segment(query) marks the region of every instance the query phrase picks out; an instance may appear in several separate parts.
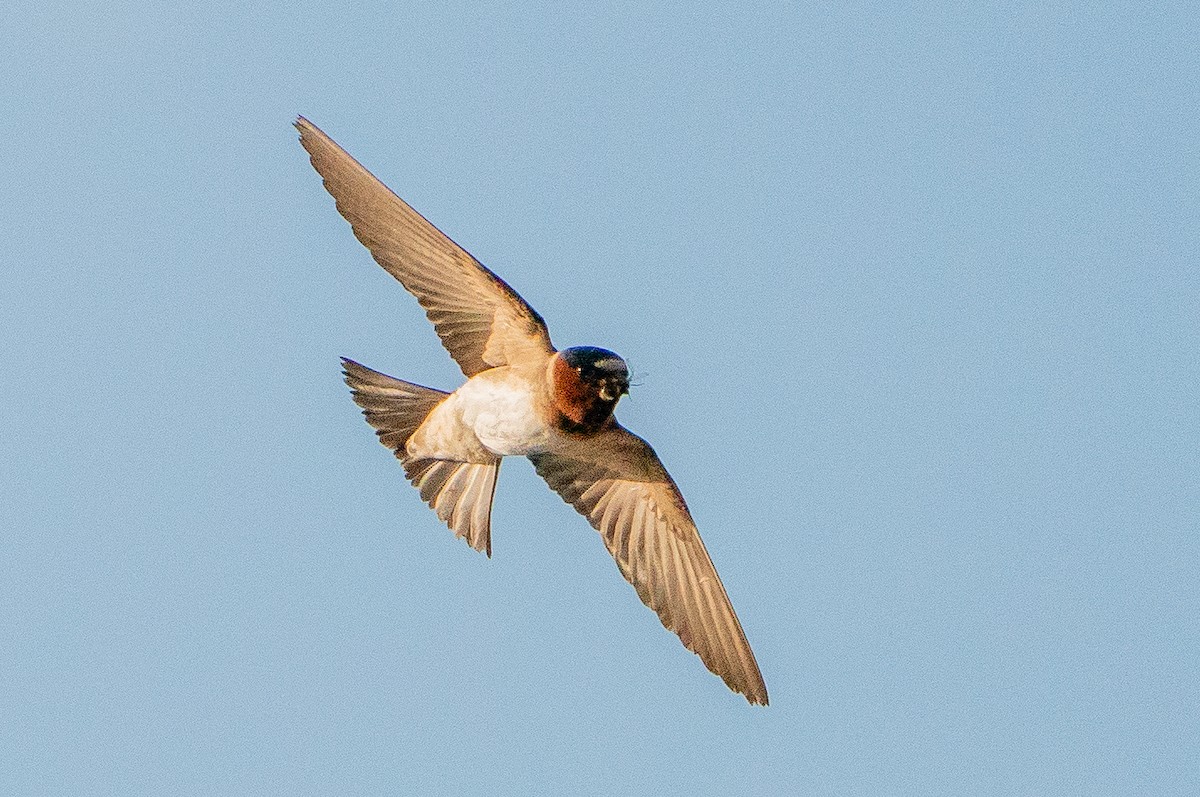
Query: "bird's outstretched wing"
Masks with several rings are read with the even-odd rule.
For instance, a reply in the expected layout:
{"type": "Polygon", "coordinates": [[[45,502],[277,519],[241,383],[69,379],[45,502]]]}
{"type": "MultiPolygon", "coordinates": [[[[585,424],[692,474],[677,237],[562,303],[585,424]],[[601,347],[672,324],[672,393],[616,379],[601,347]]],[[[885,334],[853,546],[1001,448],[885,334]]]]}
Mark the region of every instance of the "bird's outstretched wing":
{"type": "Polygon", "coordinates": [[[652,449],[645,441],[616,424],[588,439],[568,440],[553,452],[530,456],[538,474],[599,531],[622,574],[635,588],[643,602],[656,611],[664,626],[678,634],[685,646],[698,654],[708,668],[754,704],[768,704],[767,690],[747,639],[679,490],[652,449]]]}
{"type": "Polygon", "coordinates": [[[554,351],[543,319],[513,289],[404,202],[312,123],[300,116],[296,123],[300,140],[340,212],[350,223],[355,235],[384,269],[394,276],[420,302],[447,350],[468,377],[490,368],[550,354],[554,351]]]}

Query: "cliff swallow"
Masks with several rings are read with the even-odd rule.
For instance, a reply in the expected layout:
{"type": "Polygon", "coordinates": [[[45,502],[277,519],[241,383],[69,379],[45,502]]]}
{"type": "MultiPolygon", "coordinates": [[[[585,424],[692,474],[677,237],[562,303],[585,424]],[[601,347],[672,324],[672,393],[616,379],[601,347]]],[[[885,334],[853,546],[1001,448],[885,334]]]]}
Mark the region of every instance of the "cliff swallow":
{"type": "Polygon", "coordinates": [[[339,210],[376,261],[416,298],[468,381],[451,393],[405,382],[344,358],[345,380],[381,442],[396,454],[409,480],[442,521],[474,549],[491,553],[490,514],[499,465],[504,456],[527,456],[548,485],[590,522],[643,602],[727,685],[756,705],[769,702],[765,684],[742,628],[678,488],[649,444],[617,423],[612,412],[630,385],[626,361],[609,350],[589,346],[555,350],[543,319],[511,287],[417,213],[314,125],[301,116],[296,123],[302,144],[339,210]]]}

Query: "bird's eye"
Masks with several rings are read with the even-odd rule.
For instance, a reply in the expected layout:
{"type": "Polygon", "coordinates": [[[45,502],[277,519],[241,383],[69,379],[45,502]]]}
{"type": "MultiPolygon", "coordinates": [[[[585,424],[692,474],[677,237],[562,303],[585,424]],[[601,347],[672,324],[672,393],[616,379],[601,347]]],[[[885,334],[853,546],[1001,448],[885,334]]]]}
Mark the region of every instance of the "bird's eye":
{"type": "Polygon", "coordinates": [[[575,369],[578,374],[582,374],[583,369],[582,366],[577,366],[575,369]]]}

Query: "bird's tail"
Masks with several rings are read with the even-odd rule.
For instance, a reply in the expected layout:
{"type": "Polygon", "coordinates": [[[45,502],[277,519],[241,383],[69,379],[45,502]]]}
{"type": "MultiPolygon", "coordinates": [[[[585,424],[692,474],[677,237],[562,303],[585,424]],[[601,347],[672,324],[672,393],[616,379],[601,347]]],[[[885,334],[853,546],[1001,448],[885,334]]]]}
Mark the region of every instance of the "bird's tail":
{"type": "Polygon", "coordinates": [[[345,380],[351,389],[354,400],[362,409],[367,421],[375,428],[381,443],[393,451],[400,460],[406,460],[405,446],[408,440],[436,405],[448,397],[448,393],[394,378],[373,370],[349,359],[342,358],[345,380]]]}
{"type": "Polygon", "coordinates": [[[400,380],[373,370],[343,357],[344,374],[355,401],[362,409],[367,421],[375,428],[381,443],[391,449],[404,465],[406,475],[428,504],[456,535],[462,538],[474,549],[491,555],[490,530],[490,513],[500,461],[484,463],[414,458],[408,455],[405,444],[434,408],[450,394],[400,380]]]}

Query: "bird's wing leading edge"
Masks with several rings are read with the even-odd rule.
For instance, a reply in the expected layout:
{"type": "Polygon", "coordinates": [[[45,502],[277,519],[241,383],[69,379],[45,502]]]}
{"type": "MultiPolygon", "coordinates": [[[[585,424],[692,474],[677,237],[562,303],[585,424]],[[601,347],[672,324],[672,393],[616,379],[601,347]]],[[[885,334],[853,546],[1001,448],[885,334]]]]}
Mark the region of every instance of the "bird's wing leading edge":
{"type": "Polygon", "coordinates": [[[656,611],[664,626],[678,635],[685,646],[699,655],[705,665],[735,691],[743,694],[751,703],[766,705],[769,700],[765,684],[742,628],[678,488],[648,443],[617,425],[593,438],[569,443],[554,452],[530,456],[539,475],[598,530],[624,577],[634,586],[643,602],[656,611]]]}
{"type": "Polygon", "coordinates": [[[340,212],[351,225],[355,235],[384,269],[394,276],[420,302],[447,350],[468,377],[490,368],[548,354],[554,351],[543,319],[511,287],[416,212],[311,122],[301,116],[296,123],[301,142],[340,212]]]}

